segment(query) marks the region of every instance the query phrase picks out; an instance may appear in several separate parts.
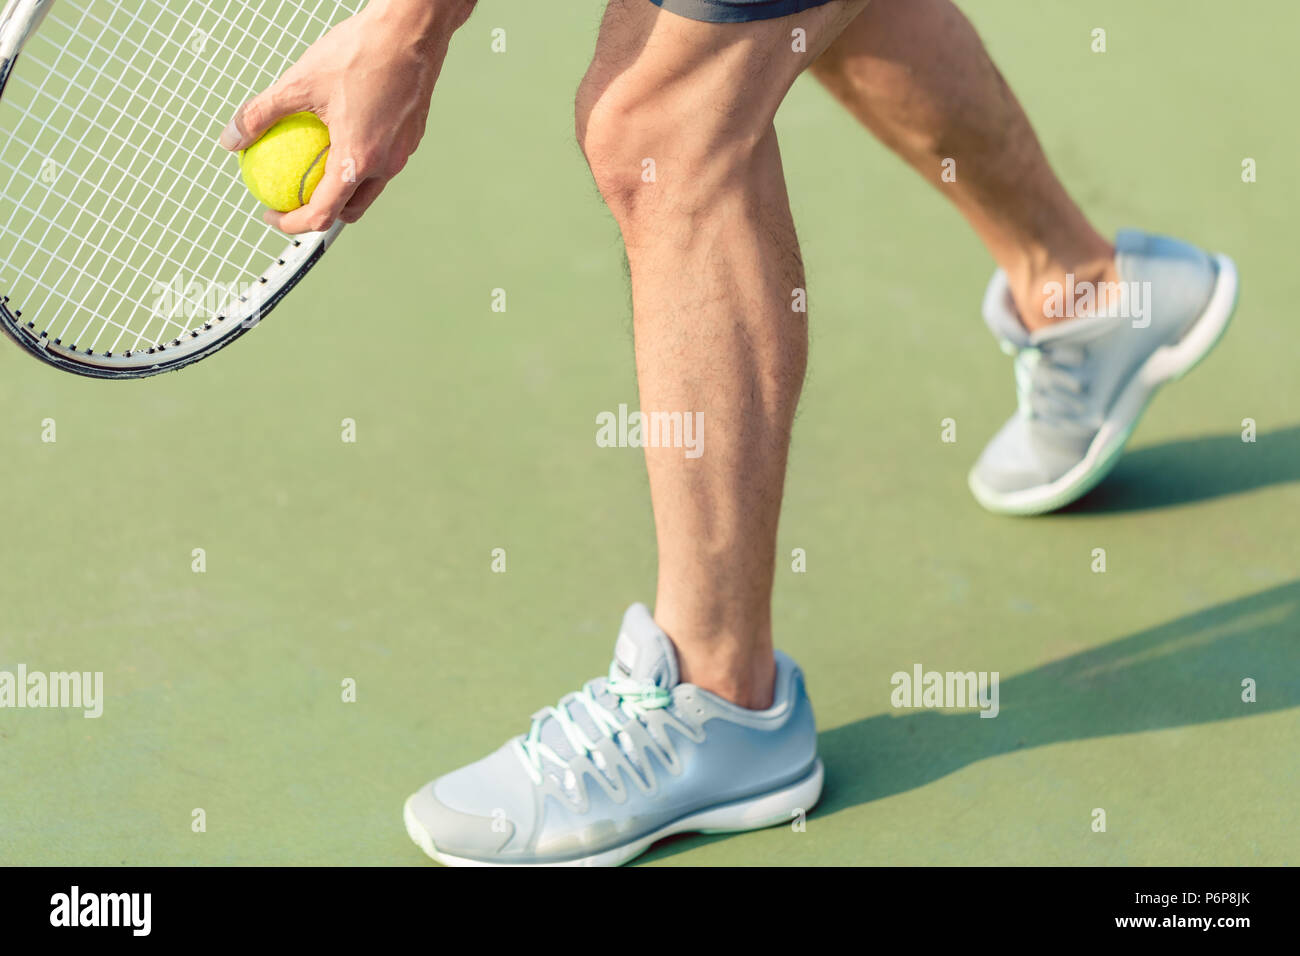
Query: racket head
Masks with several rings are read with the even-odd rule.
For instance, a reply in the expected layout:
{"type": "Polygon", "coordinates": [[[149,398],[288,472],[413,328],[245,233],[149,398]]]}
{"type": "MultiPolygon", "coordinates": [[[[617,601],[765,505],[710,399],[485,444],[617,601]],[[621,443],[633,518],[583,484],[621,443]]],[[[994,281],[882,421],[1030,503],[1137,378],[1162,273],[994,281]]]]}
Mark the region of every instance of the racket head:
{"type": "Polygon", "coordinates": [[[217,137],[240,103],[271,84],[319,35],[363,5],[360,0],[79,0],[8,0],[0,18],[0,327],[29,353],[59,369],[98,378],[136,378],[173,370],[207,357],[255,327],[314,267],[343,226],[290,239],[263,222],[261,208],[242,185],[236,157],[218,146],[217,137]]]}

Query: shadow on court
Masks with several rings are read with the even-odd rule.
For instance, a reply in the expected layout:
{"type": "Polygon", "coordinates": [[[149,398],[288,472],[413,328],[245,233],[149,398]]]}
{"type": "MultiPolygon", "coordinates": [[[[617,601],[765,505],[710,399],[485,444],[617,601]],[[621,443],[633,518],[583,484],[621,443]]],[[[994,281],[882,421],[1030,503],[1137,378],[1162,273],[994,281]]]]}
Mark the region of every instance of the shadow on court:
{"type": "MultiPolygon", "coordinates": [[[[1278,711],[1300,705],[1300,580],[1206,609],[1000,682],[1000,716],[986,720],[974,712],[904,711],[874,716],[819,734],[819,751],[828,772],[823,799],[811,815],[813,819],[923,786],[978,761],[1023,749],[1070,741],[1175,728],[1278,711]],[[1241,680],[1247,676],[1257,681],[1257,703],[1241,701],[1241,680]]],[[[642,860],[659,859],[714,840],[732,836],[680,836],[657,845],[642,860]]],[[[863,696],[878,699],[888,688],[864,689],[863,696]]]]}
{"type": "Polygon", "coordinates": [[[1300,481],[1300,425],[1257,435],[1256,443],[1243,443],[1239,433],[1175,441],[1126,452],[1113,472],[1097,488],[1057,514],[1069,516],[1138,511],[1174,506],[1248,492],[1277,484],[1300,481]]]}

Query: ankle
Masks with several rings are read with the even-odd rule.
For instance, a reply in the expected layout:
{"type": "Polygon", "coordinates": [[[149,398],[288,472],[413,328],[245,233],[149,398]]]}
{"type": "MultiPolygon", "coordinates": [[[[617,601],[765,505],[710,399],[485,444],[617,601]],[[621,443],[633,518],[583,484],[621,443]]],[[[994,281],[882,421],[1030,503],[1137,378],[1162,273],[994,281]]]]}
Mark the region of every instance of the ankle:
{"type": "Polygon", "coordinates": [[[691,665],[684,657],[680,662],[682,680],[700,687],[740,707],[753,710],[765,710],[771,706],[774,699],[775,677],[775,659],[769,651],[764,654],[753,654],[726,667],[708,666],[700,667],[691,665]]]}
{"type": "Polygon", "coordinates": [[[770,707],[773,701],[776,669],[772,648],[770,620],[741,622],[732,627],[709,616],[697,621],[692,616],[675,614],[672,606],[661,604],[655,609],[655,618],[676,646],[681,681],[693,684],[741,707],[760,710],[770,707]]]}
{"type": "Polygon", "coordinates": [[[1022,322],[1031,331],[1062,321],[1098,312],[1103,305],[1107,287],[1119,281],[1113,248],[1107,245],[1104,250],[1098,250],[1086,256],[1072,258],[1068,261],[1042,261],[1021,266],[1015,273],[1008,272],[1011,292],[1022,322]]]}

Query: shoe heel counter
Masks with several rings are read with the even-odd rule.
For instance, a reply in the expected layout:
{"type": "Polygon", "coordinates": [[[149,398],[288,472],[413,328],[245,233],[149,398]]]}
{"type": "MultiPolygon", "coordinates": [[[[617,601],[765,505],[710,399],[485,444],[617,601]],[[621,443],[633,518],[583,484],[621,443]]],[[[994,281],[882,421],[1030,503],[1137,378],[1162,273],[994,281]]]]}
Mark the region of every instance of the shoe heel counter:
{"type": "Polygon", "coordinates": [[[815,715],[810,695],[808,691],[804,673],[799,666],[792,663],[791,683],[791,698],[794,704],[791,719],[791,733],[801,746],[810,762],[817,756],[817,735],[815,715]]]}
{"type": "Polygon", "coordinates": [[[1210,301],[1218,276],[1216,259],[1205,250],[1189,242],[1172,237],[1131,230],[1120,230],[1116,244],[1116,261],[1122,275],[1132,281],[1150,282],[1161,310],[1194,321],[1210,301]]]}

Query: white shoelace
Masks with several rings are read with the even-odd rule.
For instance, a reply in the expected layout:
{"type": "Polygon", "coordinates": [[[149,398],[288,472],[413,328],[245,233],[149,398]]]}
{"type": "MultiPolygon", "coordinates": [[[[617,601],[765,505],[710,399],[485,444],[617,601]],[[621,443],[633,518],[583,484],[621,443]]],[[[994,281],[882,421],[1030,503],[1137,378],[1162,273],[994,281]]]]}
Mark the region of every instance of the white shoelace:
{"type": "MultiPolygon", "coordinates": [[[[526,737],[514,741],[515,751],[535,785],[540,785],[543,778],[543,761],[547,761],[566,771],[566,785],[572,776],[568,762],[540,739],[544,723],[549,719],[554,719],[576,756],[588,756],[599,769],[605,770],[605,759],[568,710],[575,705],[581,705],[600,734],[614,741],[626,724],[597,700],[592,688],[596,681],[590,681],[579,691],[562,698],[557,707],[548,707],[535,718],[526,737]]],[[[671,693],[651,683],[634,680],[623,675],[612,663],[608,679],[604,689],[619,699],[618,709],[628,719],[637,720],[651,711],[667,707],[672,701],[671,693]]]]}
{"type": "Polygon", "coordinates": [[[1054,344],[1049,346],[1026,346],[1013,350],[1019,412],[1022,416],[1054,424],[1079,425],[1087,413],[1085,398],[1087,391],[1077,374],[1086,359],[1086,350],[1079,345],[1054,344]]]}

